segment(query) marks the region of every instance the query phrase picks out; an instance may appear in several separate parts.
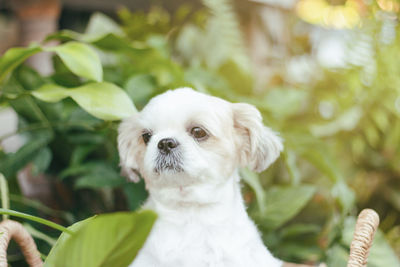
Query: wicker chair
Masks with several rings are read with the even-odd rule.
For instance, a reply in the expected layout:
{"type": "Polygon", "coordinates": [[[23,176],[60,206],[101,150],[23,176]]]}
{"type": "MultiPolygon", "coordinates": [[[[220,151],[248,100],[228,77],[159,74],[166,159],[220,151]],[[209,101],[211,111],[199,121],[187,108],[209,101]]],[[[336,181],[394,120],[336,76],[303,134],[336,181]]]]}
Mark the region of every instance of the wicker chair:
{"type": "MultiPolygon", "coordinates": [[[[370,209],[365,209],[360,214],[358,218],[353,238],[350,249],[350,253],[347,267],[366,267],[370,247],[372,246],[372,242],[379,223],[379,217],[376,212],[370,209]]],[[[41,258],[33,239],[21,224],[15,221],[10,220],[6,220],[0,223],[0,267],[7,267],[7,249],[10,239],[14,238],[21,248],[22,251],[29,266],[36,267],[44,266],[41,258]]],[[[298,267],[302,266],[306,267],[308,265],[300,265],[288,263],[284,263],[284,267],[298,266],[298,267]]]]}

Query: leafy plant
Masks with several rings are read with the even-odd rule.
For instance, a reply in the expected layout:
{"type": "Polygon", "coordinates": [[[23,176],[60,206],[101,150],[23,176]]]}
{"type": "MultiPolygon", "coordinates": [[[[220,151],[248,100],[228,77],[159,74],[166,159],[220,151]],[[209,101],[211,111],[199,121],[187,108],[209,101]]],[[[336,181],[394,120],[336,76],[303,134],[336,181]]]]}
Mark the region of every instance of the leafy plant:
{"type": "MultiPolygon", "coordinates": [[[[30,220],[63,232],[57,241],[38,231],[28,224],[24,226],[36,238],[44,240],[53,246],[44,263],[45,266],[91,266],[96,267],[114,265],[123,266],[127,266],[132,262],[143,245],[155,221],[157,216],[153,211],[127,212],[123,212],[94,216],[74,224],[67,228],[50,221],[31,215],[7,209],[0,208],[0,213],[4,216],[12,216],[30,220]],[[124,225],[121,229],[121,224],[124,225]]],[[[0,172],[2,203],[2,207],[8,207],[9,198],[8,191],[4,176],[0,172]]]]}
{"type": "MultiPolygon", "coordinates": [[[[14,154],[0,153],[0,170],[9,178],[10,190],[15,196],[19,194],[15,180],[16,172],[32,161],[37,173],[42,172],[54,177],[55,181],[66,187],[75,203],[60,206],[72,216],[72,222],[87,218],[99,212],[138,208],[147,195],[143,183],[136,184],[127,183],[119,174],[116,146],[116,121],[142,108],[150,98],[171,88],[186,86],[236,102],[247,102],[256,106],[262,113],[265,123],[280,132],[285,142],[285,150],[278,162],[259,175],[244,169],[240,172],[245,184],[243,192],[249,213],[259,226],[266,244],[278,256],[285,260],[297,262],[327,261],[330,266],[342,266],[348,254],[351,223],[359,210],[364,207],[374,207],[382,217],[381,232],[370,259],[375,266],[398,265],[399,261],[388,242],[398,251],[399,207],[398,187],[400,130],[398,106],[399,91],[398,62],[398,31],[396,27],[396,39],[389,43],[373,42],[375,71],[349,63],[346,69],[322,70],[321,76],[307,84],[295,84],[285,80],[285,72],[280,79],[280,83],[267,86],[261,91],[253,91],[254,79],[242,39],[237,16],[230,0],[204,1],[204,10],[193,12],[187,7],[182,7],[174,17],[159,8],[154,8],[147,14],[120,10],[121,26],[102,14],[94,14],[84,34],[66,30],[50,35],[47,40],[59,40],[61,44],[50,49],[38,44],[25,48],[12,48],[0,59],[1,105],[8,105],[18,113],[20,119],[19,132],[30,140],[14,154]],[[54,52],[54,74],[45,78],[21,63],[30,56],[45,50],[54,52]],[[332,111],[327,117],[324,108],[332,111]]],[[[380,17],[375,13],[354,36],[376,36],[382,26],[380,17]]],[[[17,207],[40,214],[38,206],[32,207],[12,201],[12,208],[17,207]]],[[[52,213],[53,217],[65,220],[65,213],[52,213]]],[[[293,37],[293,46],[299,45],[293,37]]],[[[64,233],[60,240],[67,239],[64,233]]]]}

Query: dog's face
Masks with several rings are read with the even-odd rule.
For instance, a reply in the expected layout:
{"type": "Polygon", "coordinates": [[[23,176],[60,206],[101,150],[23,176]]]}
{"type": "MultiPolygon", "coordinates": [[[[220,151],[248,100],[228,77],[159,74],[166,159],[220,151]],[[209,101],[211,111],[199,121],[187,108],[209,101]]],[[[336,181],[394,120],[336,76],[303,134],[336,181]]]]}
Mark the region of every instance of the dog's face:
{"type": "Polygon", "coordinates": [[[148,187],[161,187],[194,185],[205,183],[213,183],[218,184],[229,178],[239,166],[248,166],[256,171],[261,171],[268,167],[279,155],[282,148],[281,140],[269,129],[262,124],[261,116],[257,109],[247,104],[233,104],[221,99],[196,92],[187,88],[183,88],[164,93],[152,99],[141,112],[122,122],[119,129],[118,144],[122,168],[132,180],[137,181],[140,174],[145,180],[148,187]]]}

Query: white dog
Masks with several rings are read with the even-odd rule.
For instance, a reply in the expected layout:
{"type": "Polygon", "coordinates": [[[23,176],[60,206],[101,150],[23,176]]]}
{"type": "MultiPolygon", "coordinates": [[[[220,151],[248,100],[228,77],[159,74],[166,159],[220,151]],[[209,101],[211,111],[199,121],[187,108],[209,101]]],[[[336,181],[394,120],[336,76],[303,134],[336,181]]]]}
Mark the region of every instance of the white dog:
{"type": "Polygon", "coordinates": [[[241,103],[233,104],[219,98],[196,92],[188,87],[167,92],[152,99],[142,111],[121,124],[119,129],[118,144],[122,167],[132,180],[137,181],[140,175],[144,178],[149,197],[143,208],[154,210],[159,216],[145,244],[130,267],[269,267],[282,266],[283,262],[273,257],[264,245],[255,225],[248,216],[240,190],[238,168],[247,166],[256,171],[262,171],[277,159],[283,147],[280,139],[268,128],[264,126],[259,111],[251,105],[241,103]]]}

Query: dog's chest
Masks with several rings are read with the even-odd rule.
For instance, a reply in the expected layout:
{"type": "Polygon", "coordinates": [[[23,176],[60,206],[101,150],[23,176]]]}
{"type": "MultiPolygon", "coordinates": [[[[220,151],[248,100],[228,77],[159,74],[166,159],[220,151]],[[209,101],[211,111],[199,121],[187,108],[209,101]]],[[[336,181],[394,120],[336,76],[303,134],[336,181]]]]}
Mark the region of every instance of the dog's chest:
{"type": "Polygon", "coordinates": [[[181,224],[176,224],[161,220],[156,224],[146,245],[146,251],[142,251],[151,254],[153,259],[157,259],[158,263],[154,266],[233,266],[227,263],[232,262],[238,255],[242,253],[243,243],[241,235],[242,233],[235,231],[228,225],[223,226],[219,225],[210,226],[199,222],[188,222],[181,224]]]}
{"type": "Polygon", "coordinates": [[[160,218],[155,225],[145,245],[132,266],[174,267],[180,266],[185,267],[233,267],[256,266],[257,259],[265,260],[269,257],[268,252],[263,246],[255,231],[251,227],[252,224],[248,225],[231,222],[230,223],[210,225],[196,221],[181,223],[173,223],[160,218]]]}

